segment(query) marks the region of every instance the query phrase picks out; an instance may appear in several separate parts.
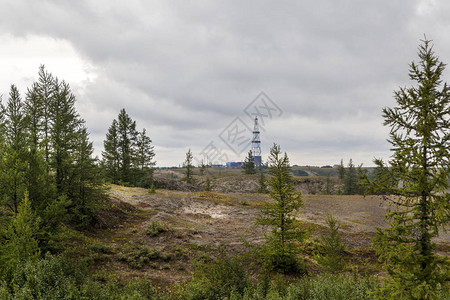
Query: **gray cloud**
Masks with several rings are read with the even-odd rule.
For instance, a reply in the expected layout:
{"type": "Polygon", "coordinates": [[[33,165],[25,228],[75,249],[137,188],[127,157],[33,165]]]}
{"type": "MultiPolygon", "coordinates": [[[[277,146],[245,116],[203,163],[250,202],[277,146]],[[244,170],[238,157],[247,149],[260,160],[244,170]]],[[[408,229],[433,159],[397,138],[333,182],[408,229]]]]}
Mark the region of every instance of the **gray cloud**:
{"type": "Polygon", "coordinates": [[[141,127],[146,127],[160,151],[158,161],[162,164],[177,164],[176,155],[182,162],[186,149],[190,147],[199,151],[218,135],[261,91],[265,91],[284,111],[282,118],[272,121],[264,140],[266,146],[277,140],[301,165],[310,161],[332,163],[339,157],[355,155],[354,160],[369,164],[376,154],[389,155],[385,129],[381,125],[381,108],[393,104],[392,93],[397,87],[409,84],[407,74],[408,63],[415,58],[416,48],[424,32],[436,42],[436,50],[444,61],[449,61],[450,39],[447,34],[450,23],[447,19],[450,6],[444,1],[268,1],[222,2],[151,1],[130,1],[112,4],[108,1],[46,1],[9,1],[3,4],[0,16],[0,32],[18,36],[42,35],[68,41],[84,59],[94,66],[97,78],[73,89],[80,94],[78,106],[90,129],[96,148],[101,148],[104,133],[123,106],[141,127]]]}

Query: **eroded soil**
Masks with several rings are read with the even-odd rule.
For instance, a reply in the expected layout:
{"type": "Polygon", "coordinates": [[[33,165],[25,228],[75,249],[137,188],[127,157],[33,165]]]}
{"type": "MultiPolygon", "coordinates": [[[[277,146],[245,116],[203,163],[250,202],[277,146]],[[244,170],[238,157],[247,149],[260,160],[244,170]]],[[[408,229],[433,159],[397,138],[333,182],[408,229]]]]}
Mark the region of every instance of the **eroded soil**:
{"type": "MultiPolygon", "coordinates": [[[[254,225],[264,201],[270,201],[269,195],[252,193],[187,192],[180,191],[159,190],[154,194],[150,194],[144,189],[113,186],[109,192],[112,199],[116,201],[124,201],[144,211],[143,217],[139,218],[128,225],[112,231],[108,239],[109,245],[113,246],[125,242],[131,245],[147,245],[164,253],[170,253],[171,258],[153,263],[148,267],[134,269],[121,263],[112,264],[112,268],[130,276],[143,275],[163,283],[188,280],[191,275],[193,259],[204,253],[212,253],[222,245],[226,245],[227,251],[242,252],[246,250],[245,243],[256,244],[263,242],[266,228],[254,225]],[[154,220],[166,225],[169,231],[154,237],[146,235],[146,229],[154,220]]],[[[366,260],[376,261],[375,253],[369,247],[377,228],[386,225],[384,218],[387,207],[381,198],[373,196],[353,196],[303,195],[304,207],[298,215],[298,219],[306,225],[313,239],[326,231],[326,217],[331,214],[339,221],[343,238],[353,258],[362,262],[366,260]]],[[[450,255],[450,235],[444,232],[438,240],[438,252],[442,255],[450,255]]]]}

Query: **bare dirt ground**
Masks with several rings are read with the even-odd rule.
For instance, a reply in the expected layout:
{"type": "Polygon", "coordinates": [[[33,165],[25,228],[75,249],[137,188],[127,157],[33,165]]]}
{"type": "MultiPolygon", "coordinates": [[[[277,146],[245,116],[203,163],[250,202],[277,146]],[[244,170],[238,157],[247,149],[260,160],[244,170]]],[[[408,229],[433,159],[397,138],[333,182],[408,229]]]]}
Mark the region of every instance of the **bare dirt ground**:
{"type": "MultiPolygon", "coordinates": [[[[153,265],[149,268],[134,270],[122,265],[116,265],[115,269],[120,268],[131,276],[142,275],[164,283],[187,280],[191,276],[192,264],[189,260],[209,250],[216,250],[222,245],[227,246],[227,251],[242,252],[246,250],[244,240],[250,244],[258,244],[262,242],[267,229],[255,225],[262,203],[270,200],[267,194],[246,193],[189,192],[166,190],[159,190],[154,194],[150,194],[144,189],[113,186],[109,192],[112,200],[126,202],[146,212],[145,216],[132,224],[112,232],[108,238],[111,246],[119,242],[133,244],[148,245],[161,251],[173,253],[178,259],[153,265]],[[146,229],[154,220],[169,227],[169,232],[153,237],[145,234],[146,229]]],[[[366,260],[376,261],[376,256],[370,246],[377,228],[385,226],[384,216],[387,208],[381,198],[372,196],[303,195],[304,206],[298,217],[309,231],[313,239],[326,231],[326,215],[333,215],[341,225],[341,233],[348,248],[354,257],[350,258],[364,262],[366,260]]],[[[438,254],[450,256],[450,233],[443,233],[438,240],[438,254]]],[[[376,273],[381,270],[371,270],[376,273]]]]}

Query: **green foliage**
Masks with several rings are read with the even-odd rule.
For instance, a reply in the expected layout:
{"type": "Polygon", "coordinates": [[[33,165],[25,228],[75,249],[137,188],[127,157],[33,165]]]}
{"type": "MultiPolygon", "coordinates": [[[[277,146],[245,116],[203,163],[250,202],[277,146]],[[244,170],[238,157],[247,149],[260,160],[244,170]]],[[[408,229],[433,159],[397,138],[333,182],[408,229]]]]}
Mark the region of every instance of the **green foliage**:
{"type": "Polygon", "coordinates": [[[194,168],[192,160],[193,160],[193,156],[191,151],[190,148],[186,154],[186,157],[184,162],[183,165],[185,169],[185,179],[186,183],[191,184],[193,183],[193,168],[194,168]]]}
{"type": "Polygon", "coordinates": [[[147,226],[146,230],[146,234],[152,237],[154,237],[159,235],[162,233],[169,231],[169,229],[167,225],[156,220],[152,220],[152,222],[147,226]]]}
{"type": "Polygon", "coordinates": [[[229,258],[226,254],[223,248],[222,248],[217,259],[213,262],[209,264],[202,262],[196,264],[192,281],[188,285],[182,298],[192,300],[209,299],[213,300],[218,299],[225,299],[231,296],[231,295],[242,297],[245,291],[250,285],[250,281],[247,273],[242,265],[242,261],[235,257],[229,258]]]}
{"type": "Polygon", "coordinates": [[[126,112],[123,108],[118,115],[118,132],[119,140],[118,142],[120,159],[119,170],[120,178],[123,182],[132,183],[132,170],[133,150],[137,137],[136,124],[126,112]]]}
{"type": "Polygon", "coordinates": [[[106,278],[106,282],[97,282],[89,277],[88,269],[86,265],[78,263],[76,265],[70,260],[62,256],[57,256],[47,255],[44,259],[33,261],[25,261],[16,265],[0,282],[0,299],[28,299],[57,300],[88,300],[92,299],[101,300],[125,300],[134,299],[138,300],[149,299],[161,299],[149,281],[144,279],[133,279],[122,289],[116,280],[112,277],[106,278]]]}
{"type": "Polygon", "coordinates": [[[270,167],[268,172],[271,176],[268,181],[270,189],[270,196],[274,201],[265,203],[262,209],[261,214],[257,221],[258,225],[270,226],[272,229],[271,234],[266,236],[266,248],[267,258],[273,266],[283,271],[296,271],[303,268],[297,260],[295,250],[294,242],[300,242],[306,238],[305,232],[300,230],[295,222],[295,216],[299,209],[303,205],[301,195],[295,192],[293,187],[289,164],[289,160],[286,153],[282,157],[279,145],[274,144],[270,151],[269,162],[270,167]]]}
{"type": "Polygon", "coordinates": [[[7,104],[5,108],[1,107],[0,108],[4,113],[4,131],[2,132],[4,143],[0,145],[0,203],[7,206],[15,213],[17,213],[18,206],[25,193],[27,186],[27,179],[26,175],[27,169],[27,122],[23,110],[23,104],[19,92],[16,87],[12,85],[7,104]]]}
{"type": "Polygon", "coordinates": [[[151,260],[159,259],[161,256],[160,252],[147,246],[141,246],[138,245],[134,246],[125,247],[119,257],[120,260],[128,264],[131,268],[139,269],[149,264],[151,260]]]}
{"type": "MultiPolygon", "coordinates": [[[[362,182],[363,182],[366,176],[366,170],[362,170],[362,164],[356,168],[351,158],[348,163],[347,168],[345,168],[343,164],[342,158],[340,164],[338,167],[338,176],[343,184],[342,190],[339,188],[338,194],[352,195],[357,194],[364,194],[365,190],[362,186],[362,182]]],[[[329,184],[329,177],[327,177],[327,184],[329,184]]]]}
{"type": "Polygon", "coordinates": [[[151,186],[149,190],[150,195],[151,194],[155,194],[156,192],[155,185],[153,181],[151,184],[151,186]]]}
{"type": "Polygon", "coordinates": [[[149,188],[153,183],[153,167],[156,162],[152,160],[155,155],[152,144],[152,140],[146,135],[146,130],[144,127],[143,131],[138,133],[133,158],[133,166],[135,182],[135,185],[145,188],[149,188]]]}
{"type": "Polygon", "coordinates": [[[265,177],[263,172],[261,170],[259,180],[258,182],[259,184],[258,192],[260,193],[264,193],[264,194],[268,192],[267,190],[267,186],[265,177]]]}
{"type": "Polygon", "coordinates": [[[151,139],[147,135],[145,127],[141,132],[136,130],[136,123],[123,108],[119,114],[117,119],[112,120],[112,124],[109,128],[104,141],[104,147],[102,164],[106,177],[110,182],[127,186],[137,186],[145,188],[150,188],[153,181],[154,152],[151,139]]]}
{"type": "Polygon", "coordinates": [[[242,170],[244,174],[256,174],[256,170],[255,163],[253,157],[251,149],[248,153],[248,155],[245,160],[242,166],[243,170],[242,170]]]}
{"type": "Polygon", "coordinates": [[[343,255],[345,251],[345,245],[342,241],[340,235],[338,231],[340,227],[336,220],[332,215],[327,216],[328,234],[326,235],[322,235],[320,239],[321,243],[321,254],[317,258],[318,263],[326,270],[331,273],[338,273],[343,271],[345,267],[345,263],[343,259],[343,255]]]}
{"type": "Polygon", "coordinates": [[[417,86],[409,88],[401,88],[395,92],[396,107],[383,109],[385,124],[391,127],[390,140],[394,153],[389,167],[380,160],[375,161],[378,167],[376,176],[377,180],[371,183],[371,190],[395,196],[386,198],[397,206],[387,214],[388,228],[379,231],[374,243],[378,253],[385,263],[387,275],[384,286],[377,291],[379,298],[437,299],[439,290],[446,287],[450,279],[450,259],[434,254],[435,244],[432,240],[448,222],[450,218],[450,194],[446,192],[449,186],[448,175],[450,152],[448,145],[450,138],[450,95],[448,86],[442,83],[441,79],[445,66],[434,53],[430,41],[426,40],[419,47],[418,55],[420,60],[418,64],[413,62],[410,66],[410,79],[417,82],[417,86]]]}
{"type": "Polygon", "coordinates": [[[106,171],[106,177],[114,184],[118,184],[120,178],[119,170],[121,161],[121,157],[119,151],[119,145],[118,124],[117,120],[114,119],[106,134],[106,138],[104,141],[104,150],[102,153],[104,168],[106,171]]]}
{"type": "Polygon", "coordinates": [[[39,255],[40,251],[36,237],[39,230],[39,218],[37,218],[32,210],[30,202],[28,198],[28,194],[26,193],[18,208],[18,212],[12,219],[5,234],[6,239],[3,245],[0,244],[0,268],[2,265],[7,267],[24,260],[36,259],[39,255]]]}
{"type": "Polygon", "coordinates": [[[344,184],[344,194],[348,195],[352,195],[357,193],[357,182],[358,180],[355,166],[353,163],[352,159],[350,159],[346,170],[345,169],[344,184]]]}
{"type": "Polygon", "coordinates": [[[113,252],[111,248],[110,247],[98,242],[96,242],[92,244],[91,243],[90,248],[91,250],[97,253],[106,254],[110,254],[113,252]]]}
{"type": "Polygon", "coordinates": [[[338,276],[324,276],[302,280],[300,283],[291,285],[287,290],[285,299],[314,300],[330,299],[337,300],[363,300],[376,299],[369,294],[377,285],[376,281],[367,279],[363,280],[359,280],[343,275],[338,276]]]}
{"type": "Polygon", "coordinates": [[[95,162],[92,158],[93,151],[84,122],[77,113],[75,107],[75,99],[68,84],[54,77],[41,66],[39,70],[39,78],[26,93],[26,98],[23,103],[16,87],[12,86],[6,107],[0,104],[0,182],[0,204],[17,214],[19,201],[24,197],[25,191],[29,191],[29,199],[33,213],[40,217],[39,232],[36,236],[40,246],[44,249],[58,229],[61,222],[69,220],[78,225],[87,225],[95,213],[95,201],[102,195],[101,182],[95,162]]]}

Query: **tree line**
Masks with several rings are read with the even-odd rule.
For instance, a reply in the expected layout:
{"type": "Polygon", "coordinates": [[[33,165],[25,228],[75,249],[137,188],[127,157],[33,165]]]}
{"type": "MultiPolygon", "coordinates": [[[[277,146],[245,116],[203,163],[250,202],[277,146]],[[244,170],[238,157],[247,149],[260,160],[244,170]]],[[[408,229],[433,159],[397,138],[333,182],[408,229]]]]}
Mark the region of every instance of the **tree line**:
{"type": "Polygon", "coordinates": [[[0,221],[3,225],[0,234],[0,257],[9,257],[0,261],[15,261],[10,257],[19,256],[23,249],[33,249],[46,248],[62,222],[67,222],[83,228],[90,224],[95,213],[97,199],[103,197],[102,181],[99,170],[93,157],[93,147],[84,121],[77,112],[75,106],[75,98],[68,84],[54,76],[41,65],[37,79],[22,97],[15,84],[11,86],[7,100],[0,103],[0,221]],[[37,243],[37,248],[28,246],[27,241],[32,244],[37,243]],[[11,251],[12,245],[21,245],[22,250],[16,247],[11,251]],[[22,243],[17,244],[17,240],[22,240],[22,243]],[[28,234],[29,239],[23,240],[28,234]]]}
{"type": "Polygon", "coordinates": [[[133,186],[138,186],[146,188],[150,188],[153,183],[153,167],[155,163],[153,159],[155,155],[152,144],[152,140],[147,136],[145,127],[140,133],[136,128],[136,122],[126,112],[123,108],[116,119],[114,119],[106,134],[106,138],[104,142],[104,146],[102,165],[105,171],[105,178],[112,183],[133,186]]]}
{"type": "Polygon", "coordinates": [[[105,180],[110,182],[137,186],[147,186],[152,183],[153,147],[145,129],[140,132],[136,130],[136,122],[131,119],[124,109],[120,111],[118,119],[113,121],[106,136],[102,162],[93,157],[93,148],[85,122],[75,108],[76,99],[68,83],[54,76],[41,66],[38,73],[38,78],[22,96],[17,87],[12,84],[8,97],[0,102],[0,226],[0,266],[14,261],[14,255],[21,256],[22,250],[27,248],[28,254],[47,248],[63,223],[80,228],[86,228],[94,223],[100,200],[106,197],[104,190],[105,180]],[[22,249],[14,248],[13,245],[21,245],[22,249]]]}

